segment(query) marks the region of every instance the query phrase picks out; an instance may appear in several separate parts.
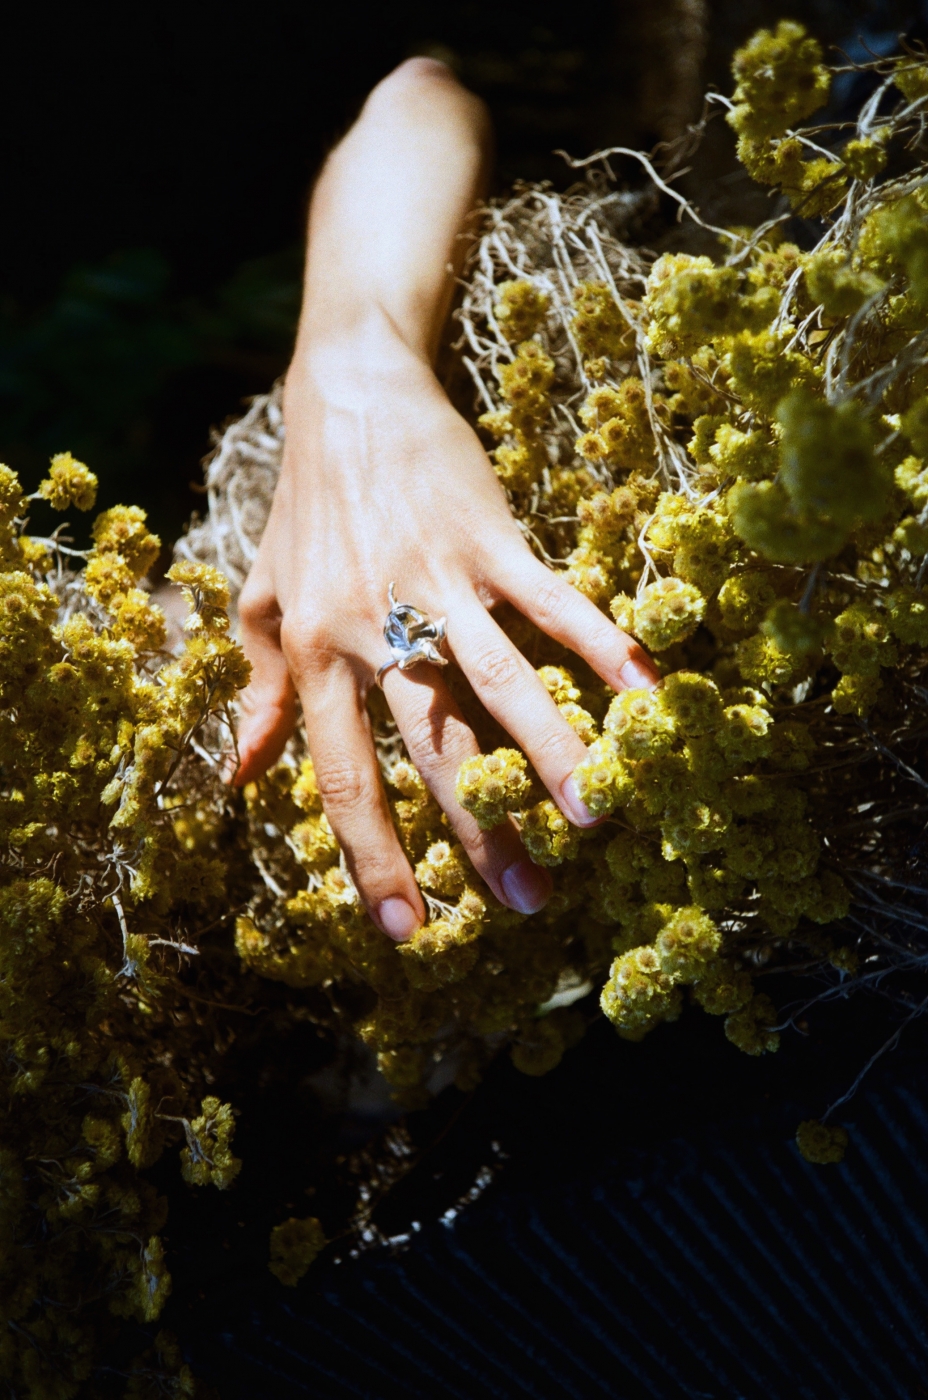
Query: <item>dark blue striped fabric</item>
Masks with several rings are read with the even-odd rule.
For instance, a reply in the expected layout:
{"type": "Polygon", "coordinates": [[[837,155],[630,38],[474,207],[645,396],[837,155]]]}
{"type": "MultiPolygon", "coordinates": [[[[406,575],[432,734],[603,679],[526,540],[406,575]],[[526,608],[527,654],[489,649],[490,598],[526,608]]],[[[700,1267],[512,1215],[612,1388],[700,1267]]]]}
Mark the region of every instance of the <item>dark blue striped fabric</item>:
{"type": "Polygon", "coordinates": [[[554,1400],[563,1397],[691,1397],[695,1400],[827,1400],[897,1400],[928,1395],[928,1087],[907,1075],[860,1092],[847,1117],[853,1143],[843,1164],[824,1168],[807,1165],[776,1123],[747,1136],[742,1127],[706,1131],[638,1156],[634,1171],[604,1166],[542,1191],[507,1192],[505,1180],[451,1224],[425,1227],[402,1254],[365,1256],[337,1267],[326,1263],[296,1291],[257,1286],[257,1300],[242,1277],[217,1286],[184,1327],[187,1350],[201,1373],[218,1385],[223,1400],[289,1400],[296,1397],[432,1400],[492,1396],[554,1400]]]}

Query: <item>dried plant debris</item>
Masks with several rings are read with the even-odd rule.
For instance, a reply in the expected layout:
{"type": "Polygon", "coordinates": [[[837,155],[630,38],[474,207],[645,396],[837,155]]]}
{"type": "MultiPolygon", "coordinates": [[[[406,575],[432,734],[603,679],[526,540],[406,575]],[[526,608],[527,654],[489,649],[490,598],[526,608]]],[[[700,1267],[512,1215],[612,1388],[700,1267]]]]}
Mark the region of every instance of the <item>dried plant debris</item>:
{"type": "MultiPolygon", "coordinates": [[[[92,549],[82,554],[68,546],[62,528],[46,539],[26,533],[28,504],[12,471],[0,469],[0,802],[3,859],[0,960],[0,1315],[5,1323],[0,1372],[11,1393],[53,1398],[85,1393],[98,1343],[120,1318],[156,1319],[172,1287],[160,1237],[167,1205],[143,1175],[169,1145],[179,1145],[183,1177],[192,1184],[229,1187],[240,1167],[232,1152],[232,1107],[206,1092],[229,1030],[216,1017],[197,966],[210,932],[229,919],[235,896],[227,848],[235,823],[228,790],[218,774],[223,752],[233,747],[232,701],[249,676],[249,665],[228,633],[226,580],[211,566],[179,561],[169,573],[185,592],[189,607],[184,644],[175,656],[164,651],[165,618],[140,584],[161,548],[138,508],[116,506],[96,516],[92,549]]],[[[59,453],[36,494],[58,509],[93,509],[97,483],[85,465],[59,453]]],[[[177,1350],[159,1343],[153,1367],[177,1350]]]]}

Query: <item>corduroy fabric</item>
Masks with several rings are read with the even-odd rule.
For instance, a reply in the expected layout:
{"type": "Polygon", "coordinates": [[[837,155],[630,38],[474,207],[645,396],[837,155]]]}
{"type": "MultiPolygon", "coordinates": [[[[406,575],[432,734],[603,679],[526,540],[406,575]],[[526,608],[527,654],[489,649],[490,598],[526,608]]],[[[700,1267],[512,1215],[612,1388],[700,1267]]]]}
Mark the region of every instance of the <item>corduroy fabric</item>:
{"type": "Polygon", "coordinates": [[[604,1167],[549,1190],[512,1194],[501,1188],[448,1225],[433,1223],[396,1256],[372,1254],[324,1271],[292,1294],[246,1299],[240,1279],[212,1296],[184,1340],[199,1372],[217,1384],[224,1400],[288,1400],[293,1397],[435,1400],[439,1397],[621,1397],[687,1397],[726,1400],[786,1397],[891,1400],[928,1394],[928,1089],[909,1080],[881,1083],[859,1095],[848,1118],[853,1143],[844,1163],[826,1168],[810,1166],[779,1131],[752,1134],[731,1126],[639,1155],[634,1172],[604,1167]]]}

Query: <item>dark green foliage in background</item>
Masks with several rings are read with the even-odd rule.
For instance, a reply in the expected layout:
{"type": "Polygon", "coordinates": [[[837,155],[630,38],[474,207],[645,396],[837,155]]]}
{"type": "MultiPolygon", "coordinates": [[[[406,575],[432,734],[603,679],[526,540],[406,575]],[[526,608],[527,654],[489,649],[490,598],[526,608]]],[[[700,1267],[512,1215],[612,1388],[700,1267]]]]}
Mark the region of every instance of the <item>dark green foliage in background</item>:
{"type": "Polygon", "coordinates": [[[178,293],[167,256],[152,247],[114,253],[94,265],[78,266],[67,274],[56,297],[29,315],[8,304],[0,315],[0,438],[5,456],[29,482],[45,469],[49,455],[66,447],[87,460],[101,480],[100,503],[139,496],[157,528],[172,537],[196,501],[187,484],[198,477],[197,458],[206,449],[208,425],[234,411],[242,397],[271,383],[286,364],[299,307],[301,250],[297,247],[243,263],[225,282],[198,295],[178,293]]]}

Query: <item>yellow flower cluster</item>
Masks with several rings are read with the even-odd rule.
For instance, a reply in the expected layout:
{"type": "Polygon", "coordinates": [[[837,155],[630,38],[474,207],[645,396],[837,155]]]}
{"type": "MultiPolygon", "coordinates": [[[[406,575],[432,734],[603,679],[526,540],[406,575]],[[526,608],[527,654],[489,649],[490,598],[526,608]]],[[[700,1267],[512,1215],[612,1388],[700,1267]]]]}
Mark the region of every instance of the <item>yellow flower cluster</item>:
{"type": "Polygon", "coordinates": [[[500,392],[505,406],[501,411],[483,414],[480,424],[499,438],[510,437],[509,443],[496,449],[495,459],[501,478],[514,490],[527,491],[537,482],[548,463],[543,431],[550,408],[548,395],[554,376],[554,364],[533,339],[520,344],[512,361],[502,366],[500,372],[500,392]]]}
{"type": "Polygon", "coordinates": [[[660,652],[687,638],[697,629],[705,614],[706,600],[702,593],[693,585],[678,577],[669,576],[660,579],[644,588],[640,597],[634,600],[623,594],[612,600],[611,611],[618,626],[638,637],[650,651],[660,652]]]}
{"type": "Polygon", "coordinates": [[[509,812],[516,811],[523,807],[531,787],[526,771],[526,758],[517,750],[502,748],[489,755],[480,755],[463,763],[457,779],[456,796],[461,805],[475,816],[482,829],[489,829],[501,823],[509,812]]]}
{"type": "Polygon", "coordinates": [[[742,331],[760,331],[769,325],[779,306],[778,289],[765,280],[753,286],[750,276],[731,266],[717,267],[709,257],[667,253],[657,261],[651,274],[647,299],[649,314],[648,345],[653,351],[667,358],[699,350],[707,344],[742,331]]]}
{"type": "Polygon", "coordinates": [[[698,983],[701,972],[712,964],[721,944],[721,935],[710,917],[694,906],[675,909],[652,945],[642,945],[618,957],[613,964],[601,998],[602,1009],[625,1039],[639,1040],[661,1020],[676,1020],[682,1007],[680,984],[698,983]]]}
{"type": "MultiPolygon", "coordinates": [[[[195,1109],[215,1056],[215,1033],[178,965],[208,956],[196,935],[228,908],[228,873],[215,838],[226,820],[227,797],[205,755],[219,750],[217,725],[249,672],[241,652],[226,636],[226,585],[210,569],[195,565],[173,571],[188,587],[193,609],[188,643],[174,658],[164,653],[164,617],[139,584],[161,548],[136,507],[105,510],[93,524],[94,547],[83,557],[25,533],[27,504],[14,473],[0,466],[0,837],[4,869],[0,887],[0,1321],[0,1376],[10,1393],[61,1400],[84,1393],[96,1352],[118,1317],[150,1322],[157,1316],[172,1286],[160,1237],[167,1206],[143,1175],[169,1144],[180,1142],[182,1175],[192,1183],[228,1186],[239,1168],[231,1150],[231,1107],[208,1095],[195,1109]]],[[[57,509],[92,509],[98,484],[88,468],[62,452],[36,494],[57,509]]]]}
{"type": "MultiPolygon", "coordinates": [[[[567,577],[570,583],[597,604],[606,604],[617,588],[629,584],[634,574],[637,555],[636,538],[645,522],[656,495],[655,485],[640,473],[631,473],[624,484],[610,491],[595,490],[573,501],[578,526],[574,546],[567,557],[567,577]]],[[[589,433],[579,440],[578,446],[589,456],[589,433]]]]}
{"type": "Polygon", "coordinates": [[[823,64],[820,46],[798,23],[783,20],[773,32],[761,30],[736,54],[733,63],[733,73],[737,84],[733,97],[732,124],[739,135],[755,140],[778,136],[807,118],[826,102],[830,88],[830,74],[823,64]]]}
{"type": "MultiPolygon", "coordinates": [[[[792,129],[824,104],[830,91],[830,71],[823,65],[820,46],[794,21],[781,21],[774,32],[761,30],[735,57],[734,69],[737,85],[728,120],[739,136],[738,153],[749,173],[759,181],[780,186],[796,210],[806,216],[824,213],[838,202],[844,191],[843,163],[820,154],[804,161],[804,143],[792,129]]],[[[850,157],[851,163],[876,175],[881,167],[866,155],[870,145],[858,141],[850,157]]]]}
{"type": "Polygon", "coordinates": [[[326,1243],[325,1236],[319,1221],[313,1217],[303,1219],[291,1218],[274,1228],[271,1233],[269,1270],[286,1286],[294,1287],[305,1274],[314,1260],[326,1243]]]}
{"type": "Polygon", "coordinates": [[[508,280],[497,286],[498,300],[495,309],[496,321],[510,345],[518,345],[529,340],[543,325],[549,304],[546,294],[528,282],[521,280],[508,280]]]}
{"type": "Polygon", "coordinates": [[[55,510],[63,511],[72,506],[82,511],[92,510],[96,500],[97,481],[94,475],[83,463],[76,460],[70,452],[54,454],[51,460],[49,474],[39,485],[38,494],[49,502],[55,510]]]}
{"type": "Polygon", "coordinates": [[[590,377],[599,378],[609,360],[628,360],[634,355],[635,343],[634,321],[625,304],[617,300],[606,285],[592,281],[583,281],[576,286],[573,293],[573,313],[570,323],[570,328],[581,357],[590,364],[597,366],[597,373],[590,377]]]}
{"type": "Polygon", "coordinates": [[[845,1129],[837,1125],[830,1125],[814,1120],[806,1120],[799,1124],[796,1134],[796,1143],[800,1153],[807,1161],[817,1165],[835,1164],[843,1159],[848,1143],[848,1135],[845,1129]]]}
{"type": "Polygon", "coordinates": [[[630,375],[617,387],[602,386],[592,391],[580,410],[580,418],[589,431],[578,439],[576,448],[580,456],[593,463],[603,462],[627,470],[635,468],[646,471],[653,468],[655,449],[647,397],[641,380],[630,375]]]}

